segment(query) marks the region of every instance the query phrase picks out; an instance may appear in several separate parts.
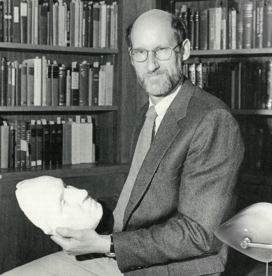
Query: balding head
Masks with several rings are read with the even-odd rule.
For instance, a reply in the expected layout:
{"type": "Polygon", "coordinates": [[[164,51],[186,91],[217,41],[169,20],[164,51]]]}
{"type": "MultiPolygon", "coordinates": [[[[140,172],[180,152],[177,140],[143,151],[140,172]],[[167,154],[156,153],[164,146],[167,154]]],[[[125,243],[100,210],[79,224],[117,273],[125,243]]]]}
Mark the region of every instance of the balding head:
{"type": "Polygon", "coordinates": [[[161,36],[168,34],[174,35],[178,43],[182,42],[188,37],[188,32],[184,23],[180,18],[176,17],[169,13],[158,9],[153,9],[144,13],[137,18],[136,21],[127,28],[126,39],[127,44],[130,49],[132,46],[131,37],[133,33],[137,35],[138,31],[140,34],[148,28],[154,32],[158,29],[161,36]]]}

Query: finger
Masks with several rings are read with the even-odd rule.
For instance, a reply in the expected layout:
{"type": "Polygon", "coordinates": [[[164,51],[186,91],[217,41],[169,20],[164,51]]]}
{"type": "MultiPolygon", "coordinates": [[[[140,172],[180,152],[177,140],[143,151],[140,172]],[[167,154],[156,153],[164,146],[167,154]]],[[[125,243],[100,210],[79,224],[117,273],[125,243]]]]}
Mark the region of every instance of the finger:
{"type": "Polygon", "coordinates": [[[70,238],[74,238],[78,240],[82,239],[81,238],[81,231],[79,230],[75,230],[68,228],[62,227],[60,227],[56,229],[56,233],[61,236],[63,237],[70,238]]]}
{"type": "Polygon", "coordinates": [[[50,238],[56,243],[62,247],[64,247],[67,243],[68,242],[70,241],[62,237],[56,236],[51,236],[50,238]]]}

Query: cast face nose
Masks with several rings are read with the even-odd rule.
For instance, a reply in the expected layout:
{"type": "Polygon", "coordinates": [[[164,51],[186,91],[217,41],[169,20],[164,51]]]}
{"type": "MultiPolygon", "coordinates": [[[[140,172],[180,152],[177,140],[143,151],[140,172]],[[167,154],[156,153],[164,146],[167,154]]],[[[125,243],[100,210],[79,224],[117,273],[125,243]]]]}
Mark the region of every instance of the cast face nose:
{"type": "Polygon", "coordinates": [[[74,204],[74,203],[78,203],[80,204],[85,200],[88,195],[88,192],[86,190],[82,189],[78,189],[72,186],[67,186],[67,188],[65,190],[64,196],[66,201],[67,201],[74,204]]]}

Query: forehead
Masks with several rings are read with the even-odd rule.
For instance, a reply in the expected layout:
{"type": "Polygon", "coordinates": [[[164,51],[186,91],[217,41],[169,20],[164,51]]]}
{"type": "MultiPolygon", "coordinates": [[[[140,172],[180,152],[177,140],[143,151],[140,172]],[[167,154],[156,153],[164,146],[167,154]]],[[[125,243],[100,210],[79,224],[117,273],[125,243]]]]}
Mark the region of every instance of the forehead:
{"type": "Polygon", "coordinates": [[[159,46],[175,46],[176,41],[173,30],[171,26],[171,16],[163,14],[153,14],[155,13],[149,15],[145,15],[139,18],[134,24],[131,33],[131,39],[133,48],[137,48],[141,47],[147,49],[153,49],[159,46]]]}

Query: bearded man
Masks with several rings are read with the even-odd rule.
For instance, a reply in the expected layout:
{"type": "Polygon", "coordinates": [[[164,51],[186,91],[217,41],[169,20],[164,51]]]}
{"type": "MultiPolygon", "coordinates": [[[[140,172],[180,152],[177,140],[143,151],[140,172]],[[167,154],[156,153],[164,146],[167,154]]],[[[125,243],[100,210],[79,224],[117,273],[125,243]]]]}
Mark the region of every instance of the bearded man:
{"type": "Polygon", "coordinates": [[[91,229],[74,230],[67,228],[58,228],[52,239],[63,248],[65,253],[54,254],[29,264],[28,269],[18,268],[12,275],[55,275],[162,276],[220,275],[224,270],[227,258],[227,247],[214,236],[214,231],[232,215],[236,199],[236,182],[244,150],[239,127],[226,105],[218,99],[192,84],[182,75],[182,63],[190,56],[190,42],[187,37],[186,25],[180,19],[166,12],[158,10],[150,10],[139,17],[127,31],[128,52],[139,81],[149,96],[149,102],[141,109],[133,134],[134,154],[129,175],[115,207],[108,205],[113,213],[114,221],[113,225],[108,225],[107,233],[99,234],[97,230],[91,229]],[[104,257],[94,258],[79,262],[74,256],[83,255],[87,253],[105,253],[104,257]]]}

